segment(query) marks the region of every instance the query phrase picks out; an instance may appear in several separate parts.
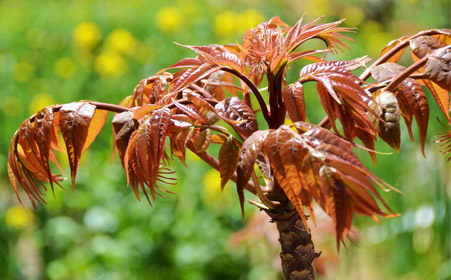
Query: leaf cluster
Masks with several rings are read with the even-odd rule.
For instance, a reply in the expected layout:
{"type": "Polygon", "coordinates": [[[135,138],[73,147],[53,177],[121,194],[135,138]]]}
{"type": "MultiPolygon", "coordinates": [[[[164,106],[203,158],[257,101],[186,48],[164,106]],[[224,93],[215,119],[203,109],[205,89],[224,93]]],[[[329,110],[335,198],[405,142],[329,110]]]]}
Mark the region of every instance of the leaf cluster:
{"type": "MultiPolygon", "coordinates": [[[[13,137],[8,158],[8,174],[18,197],[20,184],[32,202],[43,202],[46,186],[41,182],[60,185],[61,176],[51,172],[50,161],[59,166],[53,150],[65,152],[68,156],[73,186],[81,155],[90,145],[104,125],[108,111],[114,112],[113,125],[114,144],[130,184],[137,198],[144,193],[149,203],[164,192],[170,192],[161,184],[174,184],[173,173],[165,165],[175,157],[186,165],[186,149],[190,150],[220,172],[222,189],[229,180],[236,181],[240,203],[243,210],[245,189],[258,196],[262,202],[253,202],[262,208],[272,211],[282,211],[288,203],[292,203],[307,226],[304,206],[314,221],[313,201],[317,202],[332,218],[335,225],[338,244],[349,233],[355,212],[378,220],[377,216],[387,217],[395,214],[381,198],[375,186],[386,190],[392,188],[373,174],[361,162],[351,149],[358,147],[368,150],[376,162],[374,143],[379,137],[398,151],[400,146],[400,115],[404,118],[413,141],[411,126],[414,116],[418,124],[423,154],[429,116],[428,103],[423,85],[429,89],[449,123],[450,57],[451,30],[429,30],[391,42],[371,66],[365,65],[371,60],[365,57],[349,61],[325,61],[326,54],[339,52],[347,47],[343,40],[349,39],[345,34],[354,30],[338,26],[343,21],[321,24],[317,20],[304,24],[302,18],[292,27],[283,22],[278,16],[247,31],[242,42],[231,45],[183,46],[196,53],[196,57],[182,59],[151,77],[141,80],[132,93],[118,105],[87,101],[47,107],[25,121],[13,137]],[[307,123],[304,85],[309,82],[316,83],[316,90],[326,116],[318,125],[307,123]],[[298,79],[290,84],[286,77],[286,72],[291,63],[299,58],[313,62],[300,70],[298,79]],[[409,45],[414,63],[407,68],[396,63],[409,45]],[[306,41],[320,39],[325,45],[324,49],[298,50],[306,41]],[[219,145],[217,158],[211,154],[210,145],[219,145]],[[366,69],[359,77],[352,72],[361,67],[366,69]],[[355,144],[356,138],[360,139],[367,148],[355,144]],[[383,212],[376,201],[382,203],[389,213],[383,212]],[[285,125],[287,119],[291,120],[291,126],[285,125]],[[376,82],[367,81],[371,75],[376,82]],[[261,88],[265,81],[267,88],[261,88]]],[[[450,133],[439,136],[439,141],[445,143],[444,153],[450,152],[450,133]]]]}

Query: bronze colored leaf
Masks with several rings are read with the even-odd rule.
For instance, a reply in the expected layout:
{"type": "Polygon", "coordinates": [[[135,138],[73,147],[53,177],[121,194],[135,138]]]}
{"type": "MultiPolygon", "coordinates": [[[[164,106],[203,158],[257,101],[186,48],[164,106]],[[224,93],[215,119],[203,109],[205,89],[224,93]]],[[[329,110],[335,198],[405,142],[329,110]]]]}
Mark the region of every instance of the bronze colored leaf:
{"type": "Polygon", "coordinates": [[[198,58],[184,58],[167,68],[168,69],[184,68],[189,67],[194,67],[199,66],[203,64],[198,58]]]}
{"type": "Polygon", "coordinates": [[[240,148],[233,136],[229,136],[222,146],[219,152],[219,157],[218,157],[220,165],[221,188],[222,190],[228,181],[233,176],[234,172],[237,167],[238,160],[240,156],[240,148]]]}
{"type": "Polygon", "coordinates": [[[115,115],[112,121],[113,129],[113,136],[116,149],[117,148],[122,165],[124,166],[124,158],[125,154],[131,134],[139,127],[138,122],[134,118],[134,113],[129,111],[124,112],[115,115]]]}
{"type": "Polygon", "coordinates": [[[348,70],[348,68],[360,63],[358,59],[352,61],[333,61],[309,64],[300,70],[300,77],[299,82],[303,83],[312,80],[318,82],[317,87],[321,103],[328,116],[335,131],[338,132],[337,128],[334,123],[335,119],[338,118],[342,124],[345,137],[351,140],[355,139],[356,129],[359,128],[365,130],[372,135],[375,129],[366,112],[374,113],[369,106],[372,96],[361,87],[359,85],[362,81],[356,76],[348,70]]]}
{"type": "Polygon", "coordinates": [[[248,182],[254,169],[254,165],[258,156],[261,152],[263,143],[270,131],[266,130],[260,130],[255,132],[246,139],[242,145],[237,166],[237,189],[240,201],[242,211],[244,211],[244,190],[245,186],[248,182]]]}
{"type": "MultiPolygon", "coordinates": [[[[413,140],[411,129],[412,119],[414,115],[420,130],[421,148],[424,155],[424,147],[427,130],[429,114],[429,109],[427,100],[424,91],[419,82],[411,78],[408,78],[399,84],[397,89],[395,90],[395,94],[398,101],[400,112],[403,116],[407,126],[410,138],[413,140]]],[[[397,77],[405,68],[405,67],[392,63],[386,63],[374,67],[372,74],[373,74],[374,78],[380,82],[397,77]]]]}
{"type": "Polygon", "coordinates": [[[192,140],[192,136],[193,136],[195,130],[194,127],[190,127],[182,130],[178,133],[174,134],[171,138],[171,152],[177,156],[182,163],[186,166],[187,166],[185,159],[186,155],[186,149],[188,141],[192,140]]]}
{"type": "Polygon", "coordinates": [[[84,150],[87,143],[88,134],[91,122],[94,117],[96,106],[86,103],[70,103],[62,106],[59,112],[60,129],[67,148],[67,151],[71,173],[72,188],[75,188],[75,178],[78,168],[78,164],[84,150]]]}
{"type": "Polygon", "coordinates": [[[403,66],[392,62],[387,62],[389,63],[384,63],[373,67],[371,70],[371,74],[374,78],[374,79],[380,83],[381,83],[399,75],[400,73],[406,69],[407,68],[403,66]]]}
{"type": "Polygon", "coordinates": [[[295,83],[286,87],[282,92],[282,96],[284,100],[287,111],[290,118],[293,122],[301,121],[305,121],[306,116],[305,107],[304,92],[303,87],[301,83],[295,83]]]}
{"type": "Polygon", "coordinates": [[[250,107],[246,103],[240,99],[236,97],[231,97],[217,103],[215,107],[219,116],[221,117],[230,125],[241,135],[248,137],[249,136],[258,129],[257,121],[254,113],[250,107]]]}
{"type": "Polygon", "coordinates": [[[53,191],[54,191],[53,186],[52,174],[49,163],[51,147],[51,140],[60,136],[58,135],[53,135],[55,131],[53,121],[53,107],[49,107],[41,110],[35,116],[33,127],[34,139],[39,151],[36,155],[39,156],[39,160],[46,172],[53,191]]]}
{"type": "MultiPolygon", "coordinates": [[[[280,151],[279,151],[285,173],[285,178],[281,177],[277,179],[288,198],[296,208],[307,229],[309,228],[305,217],[303,206],[306,206],[312,219],[315,220],[313,209],[313,197],[314,193],[312,193],[307,182],[306,175],[299,162],[302,162],[308,154],[308,149],[299,141],[295,138],[291,138],[291,139],[280,145],[280,151]]],[[[275,169],[275,174],[278,174],[275,169]]]]}
{"type": "MultiPolygon", "coordinates": [[[[408,40],[410,39],[410,36],[404,36],[400,38],[392,41],[387,44],[382,50],[380,54],[381,57],[399,45],[403,44],[408,40]]],[[[405,45],[386,61],[387,62],[396,62],[400,59],[404,52],[407,47],[407,45],[405,45]]]]}
{"type": "Polygon", "coordinates": [[[188,116],[194,120],[192,121],[197,121],[202,124],[208,124],[209,122],[209,120],[206,115],[195,108],[187,105],[182,104],[174,100],[171,102],[182,112],[188,116]]]}
{"type": "Polygon", "coordinates": [[[421,149],[424,156],[424,148],[426,137],[429,118],[429,107],[425,93],[422,87],[419,82],[411,78],[406,78],[399,86],[400,90],[398,93],[398,100],[400,100],[399,96],[404,95],[414,115],[418,125],[420,134],[421,149]]]}
{"type": "Polygon", "coordinates": [[[102,129],[106,121],[107,116],[108,118],[109,111],[96,109],[93,118],[92,118],[90,123],[87,137],[82,152],[82,155],[86,150],[93,142],[102,129]]]}
{"type": "Polygon", "coordinates": [[[446,46],[444,43],[431,36],[419,36],[409,41],[410,47],[412,51],[418,58],[422,58],[435,50],[443,47],[446,46]]]}
{"type": "Polygon", "coordinates": [[[161,179],[168,179],[161,175],[162,171],[160,169],[162,160],[164,156],[164,151],[165,139],[168,133],[171,122],[171,114],[169,109],[164,108],[156,111],[149,117],[145,117],[142,119],[138,129],[131,134],[127,149],[124,158],[126,172],[129,183],[131,183],[136,196],[139,200],[139,195],[138,188],[140,186],[150,204],[150,200],[147,194],[146,186],[150,189],[153,201],[156,197],[156,194],[160,195],[156,189],[167,191],[157,186],[157,181],[166,182],[161,179]],[[129,180],[134,177],[130,175],[135,175],[136,181],[129,180]],[[129,168],[130,166],[133,174],[130,173],[129,168]]]}
{"type": "Polygon", "coordinates": [[[187,69],[183,74],[175,79],[174,83],[174,87],[172,88],[172,92],[177,92],[182,90],[187,87],[191,84],[201,80],[202,79],[207,77],[211,74],[221,69],[219,68],[222,68],[213,64],[205,63],[200,66],[187,69]]]}
{"type": "MultiPolygon", "coordinates": [[[[439,151],[445,156],[451,153],[451,123],[448,123],[448,126],[444,125],[445,124],[440,123],[444,128],[445,131],[439,133],[436,137],[437,140],[434,141],[434,143],[439,143],[439,145],[443,148],[439,151]]],[[[451,161],[451,155],[449,155],[447,161],[451,161]]]]}
{"type": "Polygon", "coordinates": [[[199,132],[196,137],[194,141],[194,147],[197,152],[201,153],[206,151],[211,141],[211,134],[210,129],[207,128],[199,132]]]}
{"type": "Polygon", "coordinates": [[[448,46],[437,50],[433,52],[427,61],[425,67],[425,75],[430,79],[441,87],[449,92],[451,91],[451,46],[448,46]]]}
{"type": "Polygon", "coordinates": [[[375,102],[380,106],[381,110],[380,116],[383,118],[384,123],[381,122],[379,126],[379,134],[382,139],[394,149],[399,152],[400,144],[400,126],[399,124],[400,112],[397,99],[391,92],[385,91],[376,96],[375,102]]]}
{"type": "Polygon", "coordinates": [[[376,215],[387,217],[393,215],[382,212],[373,199],[372,195],[379,199],[390,212],[392,212],[377,192],[373,184],[384,188],[389,186],[374,175],[364,166],[352,151],[353,144],[321,127],[301,122],[297,122],[292,125],[297,128],[300,134],[296,133],[287,126],[282,126],[276,130],[269,133],[263,145],[263,150],[270,162],[275,178],[289,199],[296,207],[302,219],[304,214],[303,205],[311,211],[311,202],[314,198],[318,203],[333,219],[337,233],[337,241],[344,241],[344,237],[349,233],[354,211],[377,219],[376,215]]]}
{"type": "Polygon", "coordinates": [[[157,109],[161,108],[161,106],[152,104],[146,104],[141,106],[135,110],[133,118],[137,119],[141,119],[144,115],[148,114],[157,109]]]}
{"type": "Polygon", "coordinates": [[[451,120],[449,113],[451,109],[450,104],[450,95],[449,91],[441,87],[432,81],[427,79],[423,79],[425,80],[421,80],[426,86],[434,97],[437,103],[442,111],[449,123],[451,120]]]}

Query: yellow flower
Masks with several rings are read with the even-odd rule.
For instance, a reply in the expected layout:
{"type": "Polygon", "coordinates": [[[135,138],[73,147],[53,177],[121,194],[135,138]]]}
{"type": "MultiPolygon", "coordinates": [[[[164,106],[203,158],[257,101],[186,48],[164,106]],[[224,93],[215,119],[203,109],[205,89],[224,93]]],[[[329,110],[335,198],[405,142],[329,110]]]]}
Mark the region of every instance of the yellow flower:
{"type": "Polygon", "coordinates": [[[340,17],[346,19],[345,23],[349,26],[357,26],[362,22],[364,18],[364,14],[363,10],[355,6],[348,6],[341,12],[340,17]]]}
{"type": "Polygon", "coordinates": [[[30,227],[33,223],[33,217],[34,219],[32,212],[27,212],[22,206],[17,205],[10,207],[6,212],[5,216],[5,220],[6,224],[15,229],[24,229],[30,227]]]}
{"type": "Polygon", "coordinates": [[[122,29],[116,29],[110,33],[106,39],[105,38],[106,45],[107,47],[124,54],[130,54],[134,53],[135,50],[138,43],[136,38],[128,31],[128,30],[120,28],[122,29]]]}
{"type": "Polygon", "coordinates": [[[71,58],[67,57],[64,57],[57,60],[54,65],[54,71],[57,76],[67,79],[72,77],[75,73],[77,67],[75,63],[71,58]]]}
{"type": "Polygon", "coordinates": [[[108,50],[103,52],[97,56],[94,62],[94,70],[102,76],[107,77],[118,77],[124,74],[127,66],[126,62],[120,54],[112,50],[108,50]]]}
{"type": "Polygon", "coordinates": [[[14,66],[13,75],[16,81],[23,83],[28,82],[34,75],[34,70],[35,70],[34,66],[30,64],[27,62],[21,62],[14,66]]]}
{"type": "Polygon", "coordinates": [[[162,31],[166,33],[172,33],[179,28],[180,28],[183,21],[183,16],[182,12],[178,7],[172,6],[168,6],[158,11],[158,12],[155,19],[157,27],[162,31]]]}
{"type": "Polygon", "coordinates": [[[211,207],[216,208],[224,208],[229,204],[232,199],[231,193],[230,191],[226,191],[229,183],[224,187],[224,192],[221,191],[221,183],[220,174],[217,170],[213,169],[209,169],[205,174],[202,180],[203,185],[202,196],[205,203],[211,207]]]}
{"type": "Polygon", "coordinates": [[[204,176],[203,180],[202,180],[204,188],[204,190],[205,190],[209,192],[215,192],[219,191],[220,193],[220,186],[221,182],[220,178],[220,174],[217,170],[213,169],[209,169],[204,176]]]}
{"type": "Polygon", "coordinates": [[[52,105],[56,103],[55,99],[50,95],[48,94],[40,94],[33,97],[33,98],[30,103],[29,108],[31,114],[34,114],[40,110],[50,105],[52,105]]]}
{"type": "Polygon", "coordinates": [[[233,35],[239,27],[238,16],[238,14],[233,11],[229,10],[225,10],[217,15],[214,19],[214,32],[215,32],[217,36],[224,37],[233,35]]]}
{"type": "Polygon", "coordinates": [[[89,49],[94,47],[94,46],[98,44],[101,38],[101,34],[100,30],[96,24],[92,22],[82,22],[76,26],[72,34],[73,40],[76,46],[89,49]]]}
{"type": "Polygon", "coordinates": [[[239,29],[242,31],[246,31],[251,28],[256,26],[264,21],[264,16],[257,10],[251,9],[249,9],[240,14],[238,18],[239,29]]]}

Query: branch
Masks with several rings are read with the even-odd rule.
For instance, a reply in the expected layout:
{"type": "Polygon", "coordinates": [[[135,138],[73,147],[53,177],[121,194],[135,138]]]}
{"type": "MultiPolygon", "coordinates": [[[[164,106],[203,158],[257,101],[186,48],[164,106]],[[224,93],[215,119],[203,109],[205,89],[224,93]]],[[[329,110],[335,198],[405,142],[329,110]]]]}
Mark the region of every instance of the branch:
{"type": "Polygon", "coordinates": [[[92,101],[88,101],[86,102],[95,106],[99,109],[106,110],[112,112],[121,113],[125,111],[134,111],[133,109],[117,105],[106,103],[92,101]]]}
{"type": "MultiPolygon", "coordinates": [[[[367,89],[369,92],[373,93],[378,90],[387,86],[393,79],[388,79],[371,87],[367,89]]],[[[413,74],[408,77],[414,79],[419,80],[426,79],[426,77],[424,74],[420,73],[418,74],[413,74]]]]}
{"type": "Polygon", "coordinates": [[[426,56],[421,59],[415,63],[413,64],[402,72],[388,84],[384,91],[387,91],[392,92],[399,84],[420,68],[425,65],[428,59],[428,56],[426,56]]]}
{"type": "Polygon", "coordinates": [[[256,97],[262,111],[264,117],[268,124],[269,122],[270,124],[270,116],[264,100],[262,96],[257,88],[248,78],[237,71],[234,70],[229,68],[224,67],[220,69],[223,70],[232,74],[233,74],[243,81],[249,87],[256,97]]]}
{"type": "Polygon", "coordinates": [[[412,39],[422,36],[426,35],[430,35],[441,34],[435,31],[437,30],[428,30],[426,31],[420,32],[414,35],[413,35],[406,39],[402,42],[395,46],[390,50],[378,59],[369,67],[361,74],[359,78],[362,80],[364,80],[368,79],[371,74],[371,72],[372,68],[383,63],[384,63],[394,55],[409,44],[412,39]]]}

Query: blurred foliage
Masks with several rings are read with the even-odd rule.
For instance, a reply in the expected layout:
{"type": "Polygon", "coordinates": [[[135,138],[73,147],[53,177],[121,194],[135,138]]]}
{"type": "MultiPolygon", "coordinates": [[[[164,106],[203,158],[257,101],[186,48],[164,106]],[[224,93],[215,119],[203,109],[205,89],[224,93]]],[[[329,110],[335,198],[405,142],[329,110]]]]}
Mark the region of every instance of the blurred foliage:
{"type": "MultiPolygon", "coordinates": [[[[388,41],[429,28],[450,28],[451,8],[448,0],[317,0],[227,1],[223,0],[159,1],[130,0],[125,2],[96,0],[60,1],[5,0],[0,2],[0,124],[2,130],[0,141],[0,279],[277,279],[277,245],[266,240],[247,241],[237,246],[228,246],[231,234],[243,228],[236,193],[228,186],[221,194],[218,174],[191,156],[189,169],[175,163],[179,183],[172,189],[176,194],[156,201],[152,208],[145,202],[137,202],[127,184],[117,158],[110,165],[110,155],[112,150],[111,129],[107,126],[84,157],[79,171],[76,192],[57,190],[55,199],[48,195],[48,204],[34,211],[27,205],[20,207],[6,176],[6,159],[11,136],[25,118],[47,105],[86,99],[116,103],[131,92],[139,81],[185,56],[193,56],[189,51],[171,43],[194,44],[227,43],[239,40],[246,29],[277,14],[292,25],[306,11],[309,20],[326,14],[325,22],[346,17],[345,25],[359,28],[353,36],[357,42],[348,44],[352,50],[339,55],[340,60],[366,55],[374,58],[388,41]]],[[[327,268],[322,279],[451,279],[450,240],[450,205],[451,189],[450,166],[437,152],[440,148],[430,143],[441,128],[434,120],[439,111],[433,104],[425,159],[421,157],[418,145],[409,141],[404,127],[402,152],[398,154],[378,156],[379,166],[374,172],[389,183],[401,189],[405,194],[388,193],[383,196],[403,216],[378,222],[367,219],[357,219],[356,234],[359,245],[350,244],[337,258],[332,233],[318,230],[315,237],[327,268]]],[[[324,116],[316,96],[307,95],[309,120],[317,122],[324,116]]],[[[366,153],[357,151],[366,165],[372,167],[370,159],[366,153]]],[[[391,152],[387,145],[379,143],[378,151],[391,152]]],[[[247,217],[252,216],[253,207],[246,205],[247,217]]],[[[294,68],[290,75],[295,78],[299,70],[294,68]]]]}

